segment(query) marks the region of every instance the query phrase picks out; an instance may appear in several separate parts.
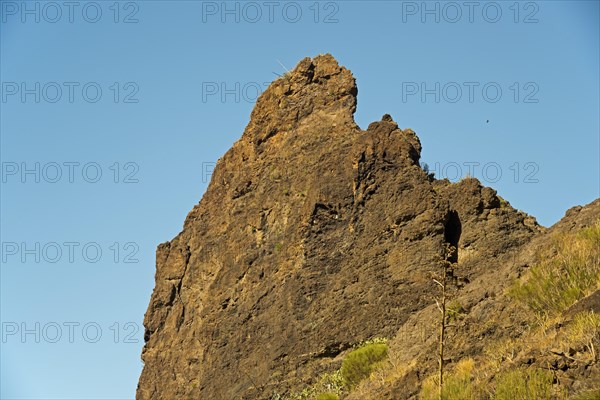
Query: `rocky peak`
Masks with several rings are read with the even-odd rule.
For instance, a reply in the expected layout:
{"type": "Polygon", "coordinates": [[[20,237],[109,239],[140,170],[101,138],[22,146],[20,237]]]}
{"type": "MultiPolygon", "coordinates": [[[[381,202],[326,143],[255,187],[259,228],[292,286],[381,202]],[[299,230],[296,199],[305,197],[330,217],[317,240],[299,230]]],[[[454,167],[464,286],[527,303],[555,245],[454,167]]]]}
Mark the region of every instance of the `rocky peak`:
{"type": "MultiPolygon", "coordinates": [[[[188,215],[182,233],[157,248],[156,283],[145,318],[144,368],[137,389],[137,399],[268,399],[274,393],[290,393],[309,385],[319,373],[339,368],[340,358],[352,345],[374,337],[394,337],[410,328],[411,318],[432,304],[431,271],[438,266],[446,244],[458,247],[457,262],[472,283],[493,277],[506,254],[528,242],[542,231],[535,221],[500,199],[493,190],[470,178],[457,183],[432,180],[419,165],[421,142],[411,129],[401,129],[388,113],[363,131],[353,122],[357,92],[354,77],[329,54],[303,59],[293,70],[273,82],[258,99],[242,138],[219,160],[205,195],[188,215]]],[[[477,300],[483,286],[467,286],[477,300]]],[[[415,346],[411,354],[431,350],[415,346]]]]}
{"type": "Polygon", "coordinates": [[[257,147],[279,133],[284,134],[294,130],[299,124],[311,122],[305,121],[311,115],[327,117],[333,122],[340,124],[346,123],[353,124],[353,117],[356,107],[357,87],[352,73],[344,67],[340,67],[338,63],[330,54],[317,56],[313,59],[307,57],[298,63],[296,67],[273,82],[258,98],[254,109],[251,115],[251,120],[242,137],[254,143],[257,147]]]}

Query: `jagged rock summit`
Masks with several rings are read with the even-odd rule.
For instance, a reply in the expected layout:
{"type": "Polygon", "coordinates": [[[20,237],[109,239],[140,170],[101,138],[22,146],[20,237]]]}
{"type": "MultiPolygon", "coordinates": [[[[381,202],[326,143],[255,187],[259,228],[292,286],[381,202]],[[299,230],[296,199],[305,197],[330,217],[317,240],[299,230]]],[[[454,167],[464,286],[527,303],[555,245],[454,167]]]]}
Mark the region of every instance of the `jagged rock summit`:
{"type": "MultiPolygon", "coordinates": [[[[403,331],[402,339],[410,346],[405,355],[417,358],[430,353],[434,328],[411,340],[415,314],[431,307],[433,290],[430,275],[448,243],[458,248],[459,268],[469,279],[466,292],[473,308],[502,282],[495,275],[511,273],[506,259],[545,230],[531,217],[515,209],[473,178],[456,183],[434,180],[418,165],[422,146],[412,129],[400,129],[388,114],[362,131],[353,120],[358,90],[351,72],[338,64],[331,55],[306,58],[284,76],[274,81],[258,99],[242,138],[218,161],[211,181],[200,203],[187,215],[182,233],[157,248],[156,283],[145,318],[144,368],[138,385],[137,399],[270,399],[273,394],[288,394],[309,385],[320,373],[339,368],[341,356],[354,344],[376,337],[394,338],[403,331]]],[[[392,389],[388,398],[402,398],[392,389]]],[[[410,381],[398,384],[410,388],[410,381]]]]}
{"type": "Polygon", "coordinates": [[[257,147],[279,133],[288,133],[298,128],[299,123],[309,124],[315,119],[335,119],[336,125],[345,124],[356,127],[353,118],[356,107],[357,88],[355,80],[350,71],[338,65],[337,61],[330,55],[317,56],[314,60],[305,57],[294,69],[272,83],[259,98],[251,115],[251,120],[242,137],[254,143],[257,147]]]}

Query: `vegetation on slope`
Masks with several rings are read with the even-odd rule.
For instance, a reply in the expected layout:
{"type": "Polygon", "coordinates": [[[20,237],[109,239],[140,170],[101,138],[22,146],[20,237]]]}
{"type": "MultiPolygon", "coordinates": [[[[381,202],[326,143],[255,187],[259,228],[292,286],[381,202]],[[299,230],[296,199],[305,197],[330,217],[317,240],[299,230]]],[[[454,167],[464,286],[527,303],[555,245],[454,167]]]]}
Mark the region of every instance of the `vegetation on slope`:
{"type": "Polygon", "coordinates": [[[600,287],[600,222],[589,228],[584,229],[576,234],[564,235],[555,238],[555,255],[543,260],[532,268],[529,274],[524,280],[517,282],[511,290],[510,295],[528,306],[538,317],[547,318],[558,315],[579,300],[600,287]]]}
{"type": "MultiPolygon", "coordinates": [[[[518,338],[506,337],[486,343],[481,354],[456,360],[444,375],[443,400],[502,400],[515,399],[530,400],[545,399],[600,400],[600,387],[578,389],[574,391],[558,382],[552,365],[542,367],[540,363],[529,365],[516,362],[530,354],[542,354],[555,353],[589,367],[600,362],[600,315],[592,311],[580,311],[568,318],[564,314],[578,301],[600,289],[600,221],[594,225],[575,233],[556,235],[551,249],[544,249],[539,262],[533,266],[507,290],[505,301],[517,301],[512,306],[522,311],[528,329],[518,338]]],[[[384,341],[376,341],[362,344],[344,356],[340,370],[319,377],[316,384],[300,393],[286,398],[296,400],[342,400],[353,393],[364,399],[381,399],[377,391],[400,380],[416,365],[415,361],[407,365],[399,365],[394,361],[397,350],[389,348],[384,341]]],[[[422,382],[419,399],[438,399],[438,377],[435,373],[422,382]]],[[[569,366],[558,366],[565,369],[569,366]]]]}

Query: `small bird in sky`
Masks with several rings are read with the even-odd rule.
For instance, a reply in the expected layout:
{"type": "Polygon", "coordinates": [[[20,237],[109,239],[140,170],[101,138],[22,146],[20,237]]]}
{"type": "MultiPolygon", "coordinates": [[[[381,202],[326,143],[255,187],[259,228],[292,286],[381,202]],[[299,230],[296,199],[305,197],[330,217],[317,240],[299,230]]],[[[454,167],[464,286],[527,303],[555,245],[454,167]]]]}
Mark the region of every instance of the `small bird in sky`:
{"type": "Polygon", "coordinates": [[[487,122],[485,123],[489,123],[489,119],[485,121],[487,122]]]}

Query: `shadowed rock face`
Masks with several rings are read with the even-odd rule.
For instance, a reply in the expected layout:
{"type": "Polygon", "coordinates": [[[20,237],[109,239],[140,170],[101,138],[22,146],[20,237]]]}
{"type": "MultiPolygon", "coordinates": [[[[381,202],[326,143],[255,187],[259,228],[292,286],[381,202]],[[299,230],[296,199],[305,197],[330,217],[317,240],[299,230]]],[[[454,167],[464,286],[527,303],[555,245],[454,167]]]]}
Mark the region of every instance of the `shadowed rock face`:
{"type": "Polygon", "coordinates": [[[188,214],[182,233],[157,248],[156,284],[144,321],[146,329],[142,358],[145,364],[138,386],[137,399],[262,399],[300,387],[338,361],[335,357],[355,343],[374,337],[394,337],[412,315],[432,303],[431,273],[439,264],[445,243],[459,246],[457,256],[464,274],[472,283],[489,272],[489,264],[544,232],[535,220],[500,200],[493,189],[483,187],[476,179],[466,179],[456,184],[430,179],[419,165],[421,147],[418,137],[409,129],[401,130],[388,114],[362,131],[353,120],[357,91],[353,75],[328,54],[301,61],[292,72],[273,82],[258,100],[242,137],[218,162],[210,184],[200,203],[188,214]]]}

